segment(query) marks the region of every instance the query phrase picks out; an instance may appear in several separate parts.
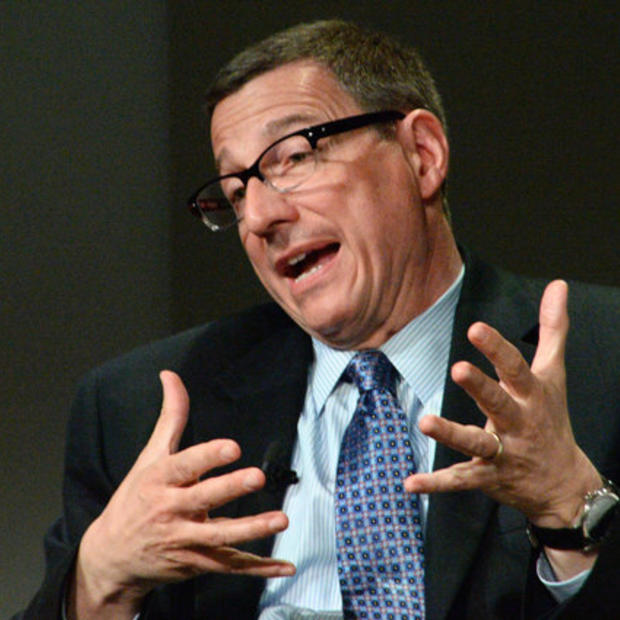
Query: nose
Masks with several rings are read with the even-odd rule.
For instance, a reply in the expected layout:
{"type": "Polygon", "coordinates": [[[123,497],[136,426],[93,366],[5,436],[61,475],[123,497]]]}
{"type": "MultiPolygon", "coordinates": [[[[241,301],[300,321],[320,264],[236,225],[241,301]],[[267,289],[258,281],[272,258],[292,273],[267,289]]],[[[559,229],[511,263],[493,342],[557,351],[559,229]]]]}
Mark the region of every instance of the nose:
{"type": "Polygon", "coordinates": [[[248,232],[260,236],[266,236],[275,231],[279,226],[295,221],[299,215],[288,195],[283,194],[268,186],[257,178],[250,178],[246,186],[243,216],[243,222],[248,232]]]}

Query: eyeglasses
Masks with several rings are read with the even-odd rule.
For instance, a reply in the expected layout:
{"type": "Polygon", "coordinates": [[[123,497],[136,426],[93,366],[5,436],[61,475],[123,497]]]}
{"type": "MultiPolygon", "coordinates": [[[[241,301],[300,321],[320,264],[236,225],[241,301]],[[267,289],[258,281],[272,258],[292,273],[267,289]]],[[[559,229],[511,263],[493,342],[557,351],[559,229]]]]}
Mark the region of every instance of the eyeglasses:
{"type": "Polygon", "coordinates": [[[250,167],[242,171],[215,177],[199,188],[188,200],[190,211],[197,217],[212,231],[222,231],[242,220],[247,182],[255,176],[262,182],[279,193],[287,193],[297,188],[312,176],[316,169],[318,161],[317,143],[320,139],[368,126],[402,119],[405,115],[398,111],[391,110],[362,114],[308,127],[283,136],[264,150],[250,167]]]}

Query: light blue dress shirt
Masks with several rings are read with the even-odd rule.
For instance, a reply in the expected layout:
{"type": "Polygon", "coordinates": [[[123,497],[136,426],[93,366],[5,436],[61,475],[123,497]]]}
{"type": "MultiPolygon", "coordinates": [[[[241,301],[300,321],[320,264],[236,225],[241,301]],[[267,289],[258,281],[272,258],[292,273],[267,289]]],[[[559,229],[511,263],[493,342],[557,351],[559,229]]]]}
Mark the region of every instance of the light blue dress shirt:
{"type": "MultiPolygon", "coordinates": [[[[335,475],[342,437],[353,415],[359,396],[358,390],[353,384],[340,381],[343,372],[355,352],[336,350],[314,339],[314,361],[310,369],[305,403],[297,427],[298,435],[292,458],[292,467],[301,479],[298,484],[290,486],[285,497],[283,509],[289,518],[289,528],[276,536],[273,556],[291,561],[297,566],[297,573],[294,577],[269,579],[260,602],[260,620],[303,618],[341,618],[342,602],[338,580],[335,540],[334,499],[335,475]]],[[[407,415],[410,438],[413,448],[417,471],[426,472],[431,470],[436,443],[419,432],[417,421],[425,414],[440,415],[445,379],[447,374],[454,315],[462,284],[464,269],[459,277],[434,305],[417,317],[380,347],[400,374],[397,390],[398,399],[407,415]]],[[[420,497],[423,527],[426,521],[428,496],[420,497]]]]}
{"type": "MultiPolygon", "coordinates": [[[[272,556],[293,562],[298,570],[294,577],[268,579],[260,603],[259,620],[342,620],[342,602],[337,572],[334,502],[335,474],[342,437],[353,415],[359,395],[354,384],[341,381],[341,375],[356,351],[335,350],[313,339],[314,361],[309,370],[308,384],[304,407],[298,422],[296,443],[293,451],[292,466],[300,478],[300,482],[289,487],[284,500],[283,510],[289,517],[289,528],[276,536],[272,556]]],[[[433,305],[380,347],[400,374],[396,395],[407,414],[409,433],[418,472],[432,471],[436,442],[422,434],[418,428],[418,420],[425,414],[440,415],[447,372],[455,312],[464,276],[464,267],[454,283],[433,305]]],[[[590,571],[585,571],[565,582],[557,582],[546,557],[542,553],[538,563],[538,576],[559,602],[573,595],[585,581],[590,571]]],[[[420,495],[422,524],[425,529],[428,507],[428,495],[420,495]]]]}
{"type": "MultiPolygon", "coordinates": [[[[291,521],[288,529],[276,536],[273,556],[291,561],[297,566],[297,574],[293,577],[268,579],[260,603],[260,620],[342,620],[342,602],[337,574],[335,539],[334,501],[335,474],[342,436],[353,415],[359,395],[353,384],[340,381],[343,372],[355,352],[332,349],[319,341],[313,339],[314,361],[309,370],[308,385],[304,407],[298,422],[297,439],[293,453],[292,466],[300,478],[299,483],[290,486],[285,497],[283,509],[291,521]]],[[[407,415],[410,438],[413,448],[417,472],[429,472],[432,468],[436,443],[419,432],[417,422],[425,414],[440,415],[455,313],[464,275],[464,267],[455,281],[439,300],[380,347],[400,374],[397,396],[407,415]]],[[[538,563],[538,576],[559,602],[577,592],[589,574],[589,569],[565,582],[556,581],[551,567],[542,553],[538,563]]],[[[421,518],[425,527],[428,508],[428,495],[420,495],[421,518]]],[[[62,618],[66,620],[64,600],[62,618]]]]}

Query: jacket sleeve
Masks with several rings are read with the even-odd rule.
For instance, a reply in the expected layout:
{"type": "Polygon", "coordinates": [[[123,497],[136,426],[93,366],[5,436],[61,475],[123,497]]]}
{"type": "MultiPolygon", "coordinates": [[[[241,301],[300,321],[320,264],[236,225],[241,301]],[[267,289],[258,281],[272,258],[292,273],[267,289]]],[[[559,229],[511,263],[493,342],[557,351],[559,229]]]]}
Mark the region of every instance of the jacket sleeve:
{"type": "Polygon", "coordinates": [[[576,594],[560,605],[557,605],[537,576],[532,563],[525,595],[524,618],[537,618],[543,620],[596,618],[602,620],[612,620],[619,617],[620,609],[620,573],[618,562],[620,555],[620,509],[617,509],[607,537],[601,546],[598,558],[588,578],[576,594]]]}

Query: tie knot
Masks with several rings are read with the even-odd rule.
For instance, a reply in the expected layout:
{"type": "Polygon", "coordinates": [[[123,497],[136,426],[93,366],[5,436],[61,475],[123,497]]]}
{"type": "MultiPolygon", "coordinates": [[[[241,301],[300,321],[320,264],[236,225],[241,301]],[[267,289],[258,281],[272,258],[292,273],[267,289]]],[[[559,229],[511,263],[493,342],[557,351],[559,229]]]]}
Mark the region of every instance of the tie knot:
{"type": "Polygon", "coordinates": [[[395,387],[397,375],[396,370],[384,353],[376,350],[360,352],[353,357],[345,370],[345,376],[353,382],[358,388],[361,393],[369,390],[383,388],[395,394],[395,387]]]}

